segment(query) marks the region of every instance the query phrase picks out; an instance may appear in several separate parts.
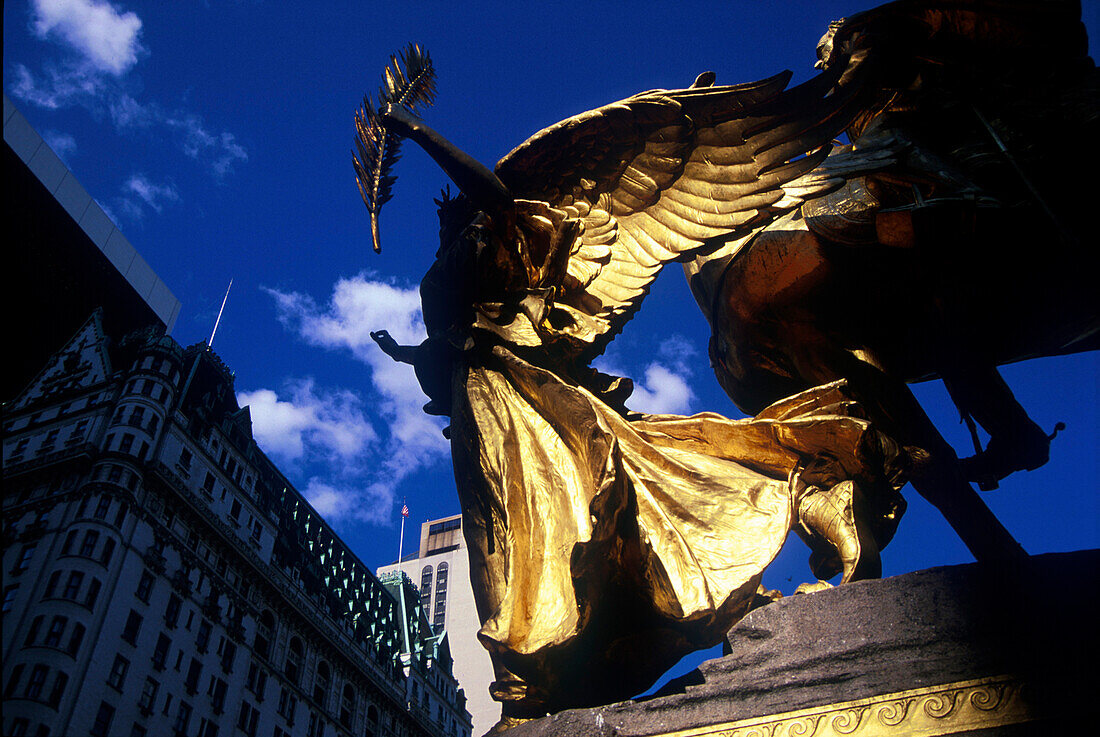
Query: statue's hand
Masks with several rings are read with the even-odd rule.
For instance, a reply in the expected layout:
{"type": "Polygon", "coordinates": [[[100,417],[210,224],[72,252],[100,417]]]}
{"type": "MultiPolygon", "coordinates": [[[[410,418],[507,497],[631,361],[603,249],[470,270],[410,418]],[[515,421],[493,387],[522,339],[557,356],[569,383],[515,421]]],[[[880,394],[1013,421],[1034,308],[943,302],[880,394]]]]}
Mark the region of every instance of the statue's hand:
{"type": "Polygon", "coordinates": [[[378,344],[382,351],[392,358],[396,358],[395,354],[399,352],[400,347],[396,342],[389,334],[386,330],[382,330],[369,333],[370,337],[378,344]]]}
{"type": "Polygon", "coordinates": [[[380,110],[381,119],[387,131],[403,137],[408,137],[419,128],[421,120],[401,104],[386,103],[380,110]]]}

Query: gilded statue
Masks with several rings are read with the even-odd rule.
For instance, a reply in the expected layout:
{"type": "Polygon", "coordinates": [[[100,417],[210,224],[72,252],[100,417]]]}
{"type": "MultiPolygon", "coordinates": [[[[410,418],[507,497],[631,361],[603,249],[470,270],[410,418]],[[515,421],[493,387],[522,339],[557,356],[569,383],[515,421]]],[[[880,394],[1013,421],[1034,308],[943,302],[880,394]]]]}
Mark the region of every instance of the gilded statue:
{"type": "Polygon", "coordinates": [[[988,491],[1010,472],[1034,469],[1047,461],[1052,436],[1030,419],[996,369],[998,365],[1028,358],[1097,349],[1100,344],[1100,298],[1086,261],[1100,136],[1100,77],[1090,57],[1078,1],[902,0],[834,22],[818,45],[819,68],[840,75],[836,93],[854,95],[858,112],[843,126],[853,149],[893,151],[886,165],[849,175],[843,187],[806,203],[748,238],[694,259],[685,266],[691,288],[712,326],[711,359],[720,383],[739,408],[750,414],[785,395],[843,377],[880,428],[901,443],[925,449],[930,459],[911,480],[915,488],[940,509],[978,560],[1018,557],[1023,552],[966,482],[972,480],[988,491]],[[941,376],[971,431],[977,453],[960,462],[904,384],[941,376]],[[988,447],[981,449],[975,424],[989,432],[988,447]]]}
{"type": "MultiPolygon", "coordinates": [[[[387,69],[383,89],[358,112],[356,171],[378,249],[378,212],[389,196],[399,142],[410,138],[433,158],[461,192],[439,199],[440,247],[420,286],[427,340],[417,346],[399,346],[384,330],[371,334],[389,356],[412,365],[428,400],[424,411],[446,416],[483,641],[495,666],[492,694],[504,706],[501,726],[569,707],[604,703],[637,694],[686,653],[715,644],[760,598],[761,575],[793,528],[810,544],[814,573],[847,581],[879,575],[879,551],[890,539],[905,507],[898,490],[908,479],[938,505],[978,557],[1004,559],[1023,554],[963,478],[991,479],[1044,460],[1049,437],[1026,426],[1023,444],[1040,448],[1024,459],[1000,449],[1029,421],[996,375],[995,364],[1018,357],[1093,347],[1095,302],[1076,293],[1041,333],[1046,342],[1002,327],[988,342],[1011,337],[1007,354],[970,339],[973,327],[943,321],[977,316],[979,295],[954,298],[961,263],[976,258],[983,276],[998,279],[1016,251],[968,253],[977,239],[1045,233],[1047,244],[1063,233],[1048,222],[985,226],[985,214],[1017,205],[1035,219],[1029,185],[994,192],[963,155],[973,143],[978,169],[990,157],[968,137],[985,130],[959,120],[972,56],[991,55],[986,65],[1011,67],[1011,49],[1033,42],[1047,51],[1032,66],[1077,64],[1080,49],[1042,36],[1077,29],[1059,2],[1049,16],[1029,3],[998,2],[997,23],[970,12],[985,3],[898,2],[833,25],[819,47],[821,74],[792,88],[788,72],[754,83],[723,86],[706,72],[685,89],[649,91],[568,119],[532,136],[489,170],[424,123],[415,112],[434,96],[431,60],[413,45],[387,69]],[[733,421],[710,412],[687,417],[630,412],[630,382],[590,367],[638,308],[660,269],[679,261],[713,330],[711,352],[721,384],[753,418],[733,421]],[[961,464],[914,401],[904,382],[938,374],[950,380],[961,407],[992,432],[996,445],[961,464]],[[891,304],[913,293],[932,305],[891,304]],[[844,129],[855,144],[831,145],[844,129]],[[1009,32],[1038,14],[1045,22],[1009,32]],[[873,325],[891,307],[896,321],[873,325]],[[1006,421],[996,403],[1011,402],[1006,421]]],[[[972,116],[999,142],[1000,111],[983,105],[972,116]]],[[[1030,161],[1020,150],[1012,166],[1030,161]]]]}

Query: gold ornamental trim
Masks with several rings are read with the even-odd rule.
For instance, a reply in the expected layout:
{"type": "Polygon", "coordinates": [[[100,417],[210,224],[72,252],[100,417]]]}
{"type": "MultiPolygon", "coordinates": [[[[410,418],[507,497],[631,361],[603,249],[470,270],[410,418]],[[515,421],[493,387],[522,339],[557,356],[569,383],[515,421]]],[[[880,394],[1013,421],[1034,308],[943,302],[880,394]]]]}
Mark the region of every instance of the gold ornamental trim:
{"type": "Polygon", "coordinates": [[[1009,676],[996,676],[904,691],[851,701],[662,734],[658,737],[797,737],[930,737],[953,734],[961,731],[1003,726],[1029,721],[1032,717],[1029,706],[1021,696],[1021,682],[1009,676]]]}

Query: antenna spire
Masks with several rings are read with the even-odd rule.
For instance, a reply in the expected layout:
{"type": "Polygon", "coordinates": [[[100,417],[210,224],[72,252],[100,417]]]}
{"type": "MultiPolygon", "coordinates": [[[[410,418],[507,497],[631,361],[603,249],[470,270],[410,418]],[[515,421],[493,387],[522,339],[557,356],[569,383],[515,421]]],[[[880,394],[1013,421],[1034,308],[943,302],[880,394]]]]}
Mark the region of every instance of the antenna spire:
{"type": "Polygon", "coordinates": [[[231,278],[224,297],[210,337],[207,342],[208,348],[212,348],[212,343],[220,322],[232,285],[233,279],[231,278]]]}

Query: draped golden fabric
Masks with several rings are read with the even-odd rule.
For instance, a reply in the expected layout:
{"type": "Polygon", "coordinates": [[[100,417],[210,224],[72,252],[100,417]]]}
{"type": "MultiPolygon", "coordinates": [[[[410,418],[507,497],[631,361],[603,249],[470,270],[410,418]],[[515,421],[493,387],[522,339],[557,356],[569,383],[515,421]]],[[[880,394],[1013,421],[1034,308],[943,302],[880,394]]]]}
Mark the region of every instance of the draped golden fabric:
{"type": "Polygon", "coordinates": [[[709,413],[692,417],[652,416],[629,422],[589,392],[494,345],[468,367],[452,414],[453,457],[463,508],[483,623],[479,636],[506,674],[498,673],[498,696],[535,702],[552,711],[557,703],[600,703],[634,695],[689,651],[715,644],[752,603],[763,571],[779,551],[794,520],[801,470],[809,459],[827,460],[815,470],[815,480],[847,478],[881,463],[879,438],[866,421],[853,416],[838,384],[820,387],[782,402],[759,419],[734,421],[709,413]]]}
{"type": "Polygon", "coordinates": [[[609,385],[588,381],[583,354],[588,326],[573,319],[568,307],[554,301],[555,265],[574,240],[566,235],[575,223],[540,203],[519,202],[518,245],[493,244],[493,224],[482,215],[440,254],[421,286],[430,336],[422,355],[450,355],[450,388],[432,398],[449,408],[454,469],[463,512],[475,598],[483,625],[479,633],[498,671],[492,691],[510,714],[534,714],[630,697],[650,685],[661,673],[691,651],[716,644],[754,602],[763,572],[796,524],[830,541],[850,540],[858,558],[857,521],[880,544],[890,537],[901,511],[899,453],[859,413],[837,382],[780,401],[752,420],[733,421],[709,412],[690,417],[630,414],[615,405],[609,385]],[[813,498],[813,525],[807,525],[807,498],[813,498]],[[879,500],[855,514],[856,500],[879,500]],[[471,315],[472,323],[458,324],[458,314],[471,315]],[[459,311],[472,301],[473,313],[459,311]]]}

